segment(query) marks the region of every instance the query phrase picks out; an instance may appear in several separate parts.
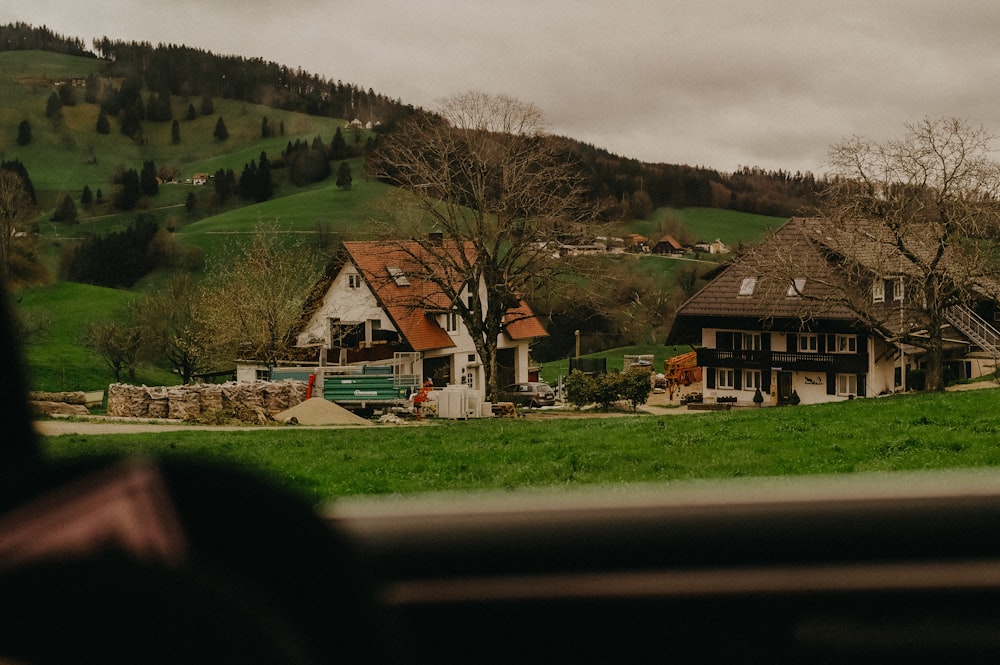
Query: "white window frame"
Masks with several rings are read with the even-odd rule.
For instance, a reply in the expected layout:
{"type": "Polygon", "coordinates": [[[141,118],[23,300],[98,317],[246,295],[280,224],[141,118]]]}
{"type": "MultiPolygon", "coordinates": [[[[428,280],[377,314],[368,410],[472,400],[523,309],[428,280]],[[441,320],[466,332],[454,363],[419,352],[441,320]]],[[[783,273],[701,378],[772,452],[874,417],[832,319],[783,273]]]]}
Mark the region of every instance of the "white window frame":
{"type": "Polygon", "coordinates": [[[761,370],[745,369],[743,377],[743,390],[755,390],[761,388],[762,382],[761,370]]]}
{"type": "Polygon", "coordinates": [[[455,333],[459,331],[460,327],[460,317],[458,312],[455,308],[445,313],[445,330],[450,333],[455,333]]]}
{"type": "Polygon", "coordinates": [[[735,390],[735,370],[727,368],[717,368],[717,377],[716,388],[723,390],[735,390]]]}
{"type": "Polygon", "coordinates": [[[905,285],[903,280],[901,277],[896,279],[891,280],[892,284],[892,297],[893,301],[903,301],[905,293],[905,285]]]}
{"type": "Polygon", "coordinates": [[[872,298],[874,303],[885,302],[885,297],[886,291],[884,279],[876,279],[872,285],[872,298]]]}
{"type": "Polygon", "coordinates": [[[757,277],[747,277],[742,280],[739,290],[739,296],[746,297],[753,295],[757,281],[757,277]]]}
{"type": "Polygon", "coordinates": [[[834,336],[834,345],[832,351],[833,353],[844,354],[854,354],[858,353],[858,344],[857,335],[846,335],[838,334],[834,336]]]}
{"type": "Polygon", "coordinates": [[[762,344],[761,333],[752,332],[743,332],[741,338],[741,350],[758,351],[762,349],[762,344]]]}
{"type": "Polygon", "coordinates": [[[356,273],[349,273],[348,276],[348,288],[352,289],[356,289],[361,288],[362,282],[362,278],[360,274],[356,273]]]}
{"type": "Polygon", "coordinates": [[[802,353],[818,353],[818,341],[819,335],[816,333],[799,333],[797,341],[797,352],[802,353]],[[812,343],[807,343],[807,341],[812,343]]]}
{"type": "Polygon", "coordinates": [[[786,295],[789,297],[801,297],[805,287],[807,279],[803,277],[798,278],[794,278],[789,285],[786,295]]]}
{"type": "Polygon", "coordinates": [[[857,395],[857,380],[858,378],[856,374],[836,374],[836,394],[839,396],[846,396],[857,395]]]}

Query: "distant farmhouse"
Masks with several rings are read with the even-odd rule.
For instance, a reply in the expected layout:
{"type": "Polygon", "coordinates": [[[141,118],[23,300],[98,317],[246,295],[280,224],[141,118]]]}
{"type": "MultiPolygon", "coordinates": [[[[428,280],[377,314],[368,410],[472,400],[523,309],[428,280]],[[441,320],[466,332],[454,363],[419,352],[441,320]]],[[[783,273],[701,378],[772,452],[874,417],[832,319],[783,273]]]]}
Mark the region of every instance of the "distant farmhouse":
{"type": "MultiPolygon", "coordinates": [[[[906,386],[906,372],[920,367],[924,349],[898,342],[901,330],[880,333],[864,323],[853,309],[820,298],[834,289],[851,288],[836,260],[843,247],[832,247],[833,236],[822,220],[798,218],[789,221],[760,245],[755,264],[742,257],[717,270],[709,284],[683,304],[678,311],[666,343],[699,345],[697,360],[703,371],[705,401],[725,400],[750,405],[758,388],[768,403],[778,405],[799,402],[805,404],[844,400],[894,392],[906,386]],[[801,274],[784,284],[762,275],[758,267],[768,261],[787,262],[792,255],[801,274]]],[[[974,307],[953,307],[947,314],[952,328],[947,340],[946,354],[956,378],[972,378],[994,371],[1000,351],[1000,334],[991,323],[999,317],[997,303],[985,298],[974,307]]],[[[919,297],[914,276],[885,270],[884,266],[898,263],[860,254],[851,257],[868,272],[856,296],[869,302],[873,311],[882,311],[890,327],[897,319],[887,314],[901,310],[907,300],[919,297]]]]}

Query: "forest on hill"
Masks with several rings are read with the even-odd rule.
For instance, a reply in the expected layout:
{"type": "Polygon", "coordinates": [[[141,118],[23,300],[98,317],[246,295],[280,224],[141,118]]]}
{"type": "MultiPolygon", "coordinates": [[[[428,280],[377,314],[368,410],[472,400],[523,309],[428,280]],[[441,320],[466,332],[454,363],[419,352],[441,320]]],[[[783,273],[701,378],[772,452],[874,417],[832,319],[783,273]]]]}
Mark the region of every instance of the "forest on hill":
{"type": "MultiPolygon", "coordinates": [[[[322,117],[356,119],[382,133],[389,132],[397,122],[419,109],[368,88],[256,58],[222,55],[181,45],[116,40],[105,36],[93,40],[92,50],[79,38],[62,36],[46,28],[17,23],[0,26],[0,50],[41,50],[102,59],[104,77],[118,81],[123,92],[149,90],[147,103],[135,94],[123,102],[119,97],[108,109],[118,113],[133,107],[137,114],[161,121],[171,119],[156,113],[156,100],[174,96],[230,99],[322,117]]],[[[591,197],[603,201],[611,219],[646,218],[657,207],[708,207],[781,217],[810,213],[826,183],[809,173],[764,170],[749,165],[729,174],[698,166],[643,162],[562,136],[567,151],[581,163],[589,177],[591,197]]],[[[86,92],[92,99],[102,94],[97,81],[89,79],[86,92]]]]}

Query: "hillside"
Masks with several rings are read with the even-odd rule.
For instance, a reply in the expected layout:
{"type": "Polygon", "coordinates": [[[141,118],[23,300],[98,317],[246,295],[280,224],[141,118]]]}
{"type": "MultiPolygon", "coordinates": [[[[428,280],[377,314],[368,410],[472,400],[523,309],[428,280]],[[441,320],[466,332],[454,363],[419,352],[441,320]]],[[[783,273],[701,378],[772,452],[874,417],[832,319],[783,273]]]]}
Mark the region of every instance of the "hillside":
{"type": "MultiPolygon", "coordinates": [[[[40,212],[36,222],[44,242],[43,255],[55,275],[63,251],[81,238],[121,230],[142,216],[174,231],[181,244],[201,249],[208,264],[264,221],[318,246],[368,235],[391,188],[364,177],[364,147],[372,132],[349,132],[344,136],[357,155],[347,160],[355,177],[350,191],[336,187],[332,178],[301,187],[293,185],[279,158],[291,143],[320,141],[328,146],[347,120],[300,113],[232,99],[215,99],[213,114],[178,120],[180,141],[174,144],[170,123],[143,121],[140,141],[121,134],[116,118],[108,135],[96,132],[100,105],[86,102],[83,89],[73,89],[74,103],[63,105],[58,118],[46,118],[46,105],[60,81],[84,78],[99,71],[101,63],[96,58],[39,51],[0,51],[0,95],[12,101],[0,111],[0,149],[5,160],[19,160],[28,172],[36,190],[40,212]],[[237,174],[264,154],[273,162],[274,194],[260,204],[233,198],[220,204],[212,186],[189,183],[195,174],[228,171],[237,174]],[[110,202],[123,169],[139,169],[150,160],[165,177],[154,196],[142,199],[135,210],[117,211],[110,202]],[[78,224],[65,224],[50,220],[64,194],[75,200],[78,224]],[[24,119],[32,125],[32,142],[25,146],[15,145],[16,127],[24,119]],[[103,193],[104,203],[82,204],[83,189],[103,193]],[[212,136],[218,118],[224,119],[229,136],[223,141],[212,136]],[[261,137],[264,118],[277,135],[261,137]]],[[[76,322],[33,340],[29,357],[37,387],[55,390],[77,382],[89,390],[108,382],[110,374],[97,357],[80,343],[89,322],[111,313],[122,300],[121,293],[61,283],[24,292],[23,309],[65,313],[73,295],[82,303],[73,310],[76,322]]],[[[728,243],[754,242],[785,220],[727,210],[694,208],[651,210],[646,218],[615,222],[611,231],[622,236],[634,232],[654,239],[680,228],[696,239],[722,238],[728,243]]],[[[615,260],[616,270],[635,275],[646,291],[674,292],[682,272],[687,280],[715,264],[690,262],[636,256],[630,261],[615,260]]],[[[598,318],[585,325],[595,346],[606,348],[628,343],[631,333],[618,331],[613,310],[590,313],[598,318]]],[[[544,356],[565,357],[566,340],[560,331],[581,325],[558,311],[549,314],[553,334],[547,349],[537,349],[544,356]]],[[[190,95],[170,95],[174,118],[201,99],[190,95]]],[[[655,335],[668,323],[666,317],[641,336],[655,335]]],[[[140,287],[158,284],[156,278],[144,281],[140,287]]],[[[545,302],[536,305],[545,313],[545,302]]]]}

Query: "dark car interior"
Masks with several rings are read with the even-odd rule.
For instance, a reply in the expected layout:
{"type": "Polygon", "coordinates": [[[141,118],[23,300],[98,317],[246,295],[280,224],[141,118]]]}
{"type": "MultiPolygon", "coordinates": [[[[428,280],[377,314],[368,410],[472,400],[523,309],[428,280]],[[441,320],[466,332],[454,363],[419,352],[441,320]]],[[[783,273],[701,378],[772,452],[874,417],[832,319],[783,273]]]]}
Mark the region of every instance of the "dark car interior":
{"type": "MultiPolygon", "coordinates": [[[[109,459],[58,465],[45,461],[33,433],[18,354],[8,350],[2,393],[6,433],[0,461],[0,663],[560,663],[564,662],[769,663],[995,662],[1000,650],[1000,484],[992,471],[683,483],[675,486],[337,501],[321,514],[262,478],[200,463],[146,459],[109,459]]],[[[5,319],[0,340],[11,351],[17,343],[5,319]]]]}

